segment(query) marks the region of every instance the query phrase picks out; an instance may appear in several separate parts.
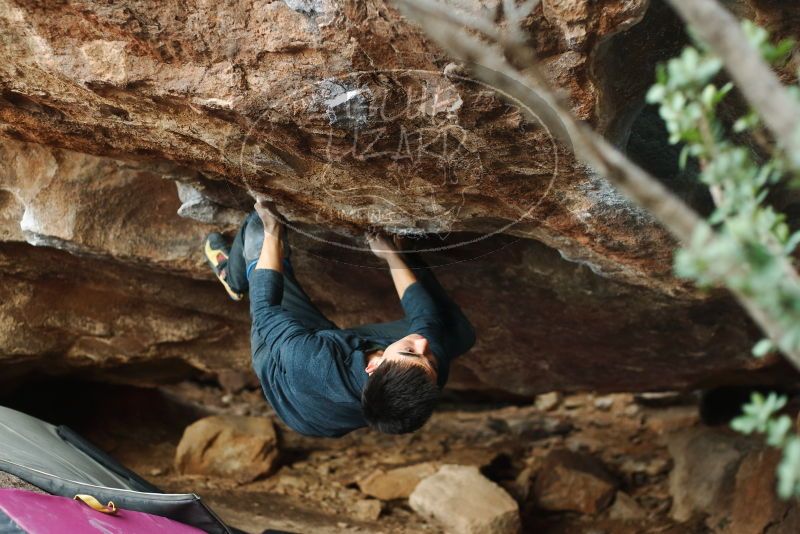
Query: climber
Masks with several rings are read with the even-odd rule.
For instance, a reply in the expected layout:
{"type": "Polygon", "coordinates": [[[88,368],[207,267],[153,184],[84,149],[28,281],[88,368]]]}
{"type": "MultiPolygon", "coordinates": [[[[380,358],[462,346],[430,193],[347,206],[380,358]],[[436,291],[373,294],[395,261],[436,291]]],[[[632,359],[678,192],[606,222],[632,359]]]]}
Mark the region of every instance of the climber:
{"type": "Polygon", "coordinates": [[[245,219],[228,252],[224,237],[216,233],[209,235],[205,248],[207,258],[229,295],[239,301],[249,289],[252,326],[251,343],[253,365],[267,399],[280,418],[291,428],[305,435],[336,437],[366,425],[385,433],[397,434],[415,431],[430,418],[441,388],[446,384],[451,360],[470,349],[475,341],[473,328],[460,309],[446,294],[432,273],[415,254],[402,254],[391,240],[381,235],[368,235],[367,240],[373,254],[386,262],[406,317],[397,321],[340,329],[319,311],[300,286],[294,274],[284,225],[271,203],[256,202],[256,210],[245,219]]]}

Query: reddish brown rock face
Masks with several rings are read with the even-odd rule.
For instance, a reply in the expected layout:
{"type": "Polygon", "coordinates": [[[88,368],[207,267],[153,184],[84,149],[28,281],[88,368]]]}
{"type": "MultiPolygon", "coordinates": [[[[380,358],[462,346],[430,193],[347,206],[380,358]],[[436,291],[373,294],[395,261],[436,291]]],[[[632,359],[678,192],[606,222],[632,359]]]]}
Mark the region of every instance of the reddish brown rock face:
{"type": "MultiPolygon", "coordinates": [[[[161,177],[173,171],[145,163],[123,162],[9,141],[3,145],[3,160],[14,163],[1,174],[6,221],[0,228],[6,240],[0,246],[0,325],[0,351],[5,379],[33,371],[52,374],[73,373],[121,382],[156,383],[192,374],[249,368],[249,317],[246,303],[231,302],[203,264],[201,244],[206,233],[218,227],[178,217],[180,204],[174,183],[161,177]]],[[[425,254],[442,281],[471,318],[479,334],[477,346],[454,367],[451,385],[462,388],[480,388],[526,395],[554,389],[642,390],[683,387],[728,378],[757,363],[744,350],[755,336],[747,321],[734,305],[728,301],[679,299],[596,275],[589,267],[564,260],[556,251],[530,240],[498,236],[472,244],[425,254]]],[[[341,326],[395,319],[401,314],[388,273],[366,252],[342,248],[327,241],[357,246],[358,242],[302,224],[291,232],[293,259],[300,281],[325,313],[341,326]]],[[[456,234],[443,241],[437,236],[411,243],[418,248],[443,248],[451,242],[469,240],[476,234],[456,234]]]]}
{"type": "MultiPolygon", "coordinates": [[[[672,291],[679,286],[668,277],[670,241],[658,226],[575,162],[533,118],[497,99],[490,89],[460,75],[444,75],[449,60],[433,47],[387,3],[318,0],[243,4],[187,9],[171,3],[131,2],[111,6],[84,1],[56,7],[8,0],[0,11],[0,50],[6,60],[0,68],[0,135],[107,156],[174,162],[203,173],[195,181],[227,180],[235,191],[251,188],[277,197],[296,218],[352,229],[372,225],[422,232],[498,231],[536,238],[615,278],[672,291]]],[[[544,2],[530,22],[532,41],[554,82],[566,90],[578,115],[621,139],[625,124],[636,111],[629,97],[642,95],[656,55],[673,44],[642,46],[639,31],[647,31],[657,17],[636,25],[644,16],[648,2],[614,0],[598,5],[587,2],[544,2]],[[614,44],[617,53],[635,53],[640,61],[628,65],[626,83],[614,83],[618,59],[603,51],[614,44]],[[610,83],[625,90],[607,90],[610,83]]]]}
{"type": "MultiPolygon", "coordinates": [[[[230,303],[204,267],[200,246],[204,235],[214,229],[231,230],[249,205],[248,188],[273,196],[297,225],[293,243],[296,267],[311,296],[341,325],[395,318],[399,312],[388,278],[365,253],[320,241],[357,246],[353,237],[370,225],[428,238],[422,241],[443,280],[478,327],[479,345],[454,368],[452,385],[528,394],[555,389],[639,390],[686,387],[742,377],[741,370],[765,366],[747,356],[756,332],[732,302],[694,294],[670,274],[673,243],[662,229],[554,143],[536,119],[496,98],[491,89],[469,79],[386,3],[318,0],[184,7],[171,2],[72,3],[49,6],[23,0],[0,0],[0,277],[0,361],[4,378],[35,370],[49,373],[80,372],[123,382],[161,381],[196,372],[208,373],[249,367],[247,305],[230,303]]],[[[662,3],[626,0],[593,1],[544,1],[528,22],[532,42],[554,83],[563,88],[577,114],[624,146],[638,112],[656,60],[670,56],[681,45],[680,26],[662,3]]]]}

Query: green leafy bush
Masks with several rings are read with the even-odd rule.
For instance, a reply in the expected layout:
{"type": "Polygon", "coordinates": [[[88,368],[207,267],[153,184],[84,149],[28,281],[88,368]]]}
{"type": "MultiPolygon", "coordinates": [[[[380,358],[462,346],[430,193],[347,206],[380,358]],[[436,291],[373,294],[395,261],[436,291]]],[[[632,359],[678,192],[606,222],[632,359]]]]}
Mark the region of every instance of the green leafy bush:
{"type": "MultiPolygon", "coordinates": [[[[685,166],[689,158],[697,158],[700,167],[699,179],[709,187],[716,208],[708,220],[710,227],[698,227],[690,244],[675,253],[675,270],[678,275],[691,279],[702,287],[725,286],[750,297],[783,325],[785,334],[781,339],[764,339],[753,347],[753,355],[761,357],[777,349],[789,352],[800,349],[800,284],[790,267],[793,262],[792,254],[800,242],[800,231],[791,232],[785,216],[768,203],[769,193],[779,184],[792,183],[800,166],[800,154],[789,154],[773,144],[756,114],[749,110],[731,124],[720,119],[719,108],[735,89],[731,83],[719,84],[723,63],[700,43],[683,50],[681,55],[658,67],[656,82],[647,95],[648,103],[658,104],[672,144],[682,144],[681,165],[685,166]]],[[[787,399],[774,393],[766,396],[755,393],[741,416],[731,423],[740,432],[765,434],[768,444],[783,449],[783,458],[778,470],[778,492],[784,499],[800,493],[800,438],[792,431],[792,419],[779,413],[787,399]]],[[[773,45],[766,30],[745,21],[744,29],[752,45],[773,65],[783,65],[795,47],[790,39],[773,45]]]]}

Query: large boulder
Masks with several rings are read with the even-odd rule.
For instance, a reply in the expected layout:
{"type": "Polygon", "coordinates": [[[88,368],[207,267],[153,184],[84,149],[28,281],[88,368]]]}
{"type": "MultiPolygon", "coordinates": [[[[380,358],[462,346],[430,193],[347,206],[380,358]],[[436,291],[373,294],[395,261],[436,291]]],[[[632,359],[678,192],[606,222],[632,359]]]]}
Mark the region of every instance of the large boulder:
{"type": "Polygon", "coordinates": [[[227,415],[207,417],[193,423],[186,428],[177,448],[175,458],[175,466],[178,473],[234,479],[239,482],[249,482],[269,474],[276,468],[279,455],[277,437],[272,421],[266,418],[227,415]]]}
{"type": "Polygon", "coordinates": [[[7,383],[17,382],[20,374],[37,371],[52,374],[79,372],[118,382],[153,384],[228,368],[248,369],[249,320],[246,308],[231,306],[223,293],[203,280],[209,277],[203,261],[202,244],[205,234],[218,227],[180,218],[176,213],[181,204],[168,172],[156,165],[144,165],[10,141],[0,144],[0,185],[0,278],[0,360],[7,383]]]}
{"type": "MultiPolygon", "coordinates": [[[[0,169],[0,238],[0,296],[0,357],[4,370],[0,379],[19,383],[18,377],[28,372],[71,373],[129,383],[156,383],[198,374],[250,369],[247,303],[231,303],[204,264],[201,245],[206,232],[231,226],[187,220],[175,214],[182,205],[173,183],[162,178],[181,176],[180,171],[139,162],[125,162],[11,141],[0,143],[0,153],[15,165],[0,169]]],[[[426,254],[443,284],[463,306],[478,331],[478,343],[471,353],[456,362],[451,383],[454,387],[496,389],[525,396],[558,388],[587,388],[611,391],[686,387],[762,367],[769,373],[769,363],[751,359],[746,348],[756,336],[745,317],[731,301],[674,297],[597,275],[587,266],[564,260],[560,253],[536,242],[498,236],[452,250],[438,250],[442,244],[471,237],[462,233],[441,241],[438,237],[418,241],[416,246],[435,249],[426,254]]],[[[291,233],[295,268],[308,293],[337,324],[350,325],[397,318],[390,279],[366,252],[346,250],[320,240],[314,226],[298,225],[291,233]]]]}
{"type": "Polygon", "coordinates": [[[708,515],[713,523],[715,518],[724,518],[728,516],[733,497],[736,477],[740,464],[752,445],[752,441],[729,432],[701,427],[674,433],[667,438],[667,446],[675,464],[669,476],[669,488],[672,499],[671,517],[680,522],[687,521],[697,515],[708,515]]]}
{"type": "Polygon", "coordinates": [[[675,462],[669,480],[669,488],[673,503],[671,513],[674,519],[682,522],[691,518],[702,519],[710,531],[728,534],[786,534],[800,531],[800,508],[795,500],[784,501],[778,497],[776,472],[782,453],[766,445],[762,438],[741,436],[730,431],[701,427],[678,432],[668,437],[666,442],[675,462]]]}
{"type": "Polygon", "coordinates": [[[445,465],[440,468],[436,474],[426,478],[418,485],[409,498],[409,503],[413,510],[424,516],[435,519],[448,532],[468,534],[516,534],[521,527],[518,505],[504,489],[484,477],[476,467],[451,465],[445,465]]]}
{"type": "MultiPolygon", "coordinates": [[[[555,389],[646,390],[692,387],[721,380],[775,381],[791,377],[748,355],[758,332],[730,298],[697,294],[670,274],[673,242],[659,225],[568,155],[539,124],[470,80],[384,0],[214,4],[189,10],[175,1],[50,4],[45,8],[26,0],[0,0],[0,307],[0,380],[18,385],[24,373],[70,374],[133,383],[150,383],[249,368],[247,304],[229,302],[204,265],[200,245],[209,230],[231,229],[252,203],[248,189],[276,197],[292,220],[296,269],[308,292],[339,325],[394,319],[399,314],[388,279],[353,236],[370,225],[419,237],[443,282],[475,323],[479,342],[473,351],[455,364],[450,385],[530,395],[555,389]]],[[[661,1],[615,0],[601,3],[544,0],[526,24],[549,78],[568,95],[574,112],[647,164],[668,153],[653,114],[639,113],[655,61],[674,53],[683,42],[680,22],[661,1]]],[[[657,169],[670,185],[676,172],[666,163],[657,169]]]]}
{"type": "MultiPolygon", "coordinates": [[[[669,277],[670,238],[653,220],[623,199],[601,179],[577,164],[536,120],[525,121],[525,111],[505,105],[484,86],[449,68],[448,59],[386,1],[245,2],[188,9],[179,2],[53,5],[41,10],[33,1],[3,0],[0,11],[0,55],[0,132],[1,136],[107,156],[174,162],[198,174],[191,180],[217,201],[239,206],[242,196],[225,197],[218,181],[228,181],[233,192],[254,189],[278,198],[295,218],[353,228],[371,225],[421,232],[501,232],[536,238],[610,276],[667,291],[679,291],[679,284],[669,277]]],[[[662,4],[648,11],[647,0],[614,0],[603,3],[545,1],[530,20],[531,40],[552,81],[568,94],[576,114],[623,143],[647,84],[656,58],[680,45],[680,24],[662,4]]]]}
{"type": "MultiPolygon", "coordinates": [[[[0,380],[16,383],[29,372],[72,373],[121,382],[150,384],[201,374],[227,373],[230,369],[249,372],[249,317],[246,303],[231,303],[204,263],[201,244],[208,231],[231,228],[229,212],[221,222],[201,222],[180,217],[176,213],[183,205],[173,181],[186,178],[185,172],[172,166],[109,159],[14,141],[0,142],[0,156],[14,165],[0,167],[0,337],[0,380]]],[[[460,234],[416,240],[415,246],[430,249],[424,256],[437,268],[437,275],[475,324],[479,344],[454,364],[452,387],[491,389],[526,395],[556,389],[640,390],[688,387],[738,375],[738,379],[771,379],[750,371],[761,368],[774,378],[791,377],[749,356],[748,346],[757,334],[733,302],[718,298],[673,297],[654,289],[632,285],[599,275],[585,265],[564,260],[562,254],[537,242],[498,236],[446,251],[441,246],[480,236],[460,234]]],[[[307,292],[338,325],[351,325],[398,318],[390,278],[367,252],[340,248],[341,236],[320,232],[318,227],[300,223],[290,231],[296,271],[307,292]]]]}
{"type": "Polygon", "coordinates": [[[754,533],[787,534],[791,532],[800,532],[800,510],[796,501],[792,499],[785,501],[778,497],[776,472],[782,452],[774,449],[761,449],[752,451],[745,456],[741,462],[735,478],[735,485],[730,492],[732,496],[730,514],[725,519],[726,532],[737,533],[754,533]]]}

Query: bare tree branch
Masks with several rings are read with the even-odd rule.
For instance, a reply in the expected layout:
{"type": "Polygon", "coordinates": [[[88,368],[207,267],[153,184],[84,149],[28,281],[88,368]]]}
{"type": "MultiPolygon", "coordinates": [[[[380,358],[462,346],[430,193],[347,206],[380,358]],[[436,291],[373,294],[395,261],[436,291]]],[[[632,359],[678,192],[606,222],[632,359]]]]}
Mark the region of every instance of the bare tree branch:
{"type": "Polygon", "coordinates": [[[527,65],[524,74],[511,65],[497,49],[462,31],[459,20],[448,16],[448,12],[430,8],[437,0],[399,0],[402,6],[431,36],[453,56],[467,64],[480,79],[497,90],[513,104],[521,103],[532,110],[550,132],[569,147],[573,148],[577,156],[607,178],[624,193],[656,216],[676,238],[685,243],[689,242],[695,228],[706,224],[696,213],[658,181],[626,158],[601,136],[577,120],[549,87],[546,78],[536,63],[527,65]]]}
{"type": "MultiPolygon", "coordinates": [[[[632,162],[600,135],[577,119],[549,85],[531,50],[527,47],[521,32],[513,29],[500,38],[487,32],[479,32],[489,43],[464,31],[458,17],[454,17],[436,0],[397,0],[407,15],[414,20],[447,52],[467,65],[476,77],[495,89],[513,104],[522,104],[533,111],[546,128],[560,140],[572,148],[577,157],[605,177],[621,192],[652,214],[681,242],[688,245],[698,229],[705,228],[708,244],[718,236],[698,214],[657,180],[632,162]]],[[[788,332],[779,319],[770,315],[756,300],[742,292],[733,290],[734,296],[765,334],[779,345],[788,332]]],[[[796,368],[800,369],[800,351],[783,351],[796,368]]],[[[793,279],[797,277],[794,267],[787,263],[783,268],[793,279]]],[[[674,3],[693,2],[702,0],[669,0],[674,3]]]]}
{"type": "Polygon", "coordinates": [[[667,0],[696,33],[722,60],[726,69],[742,93],[759,115],[781,146],[785,148],[796,168],[800,166],[800,106],[792,97],[769,66],[763,60],[760,53],[750,45],[737,19],[716,0],[667,0]]]}

